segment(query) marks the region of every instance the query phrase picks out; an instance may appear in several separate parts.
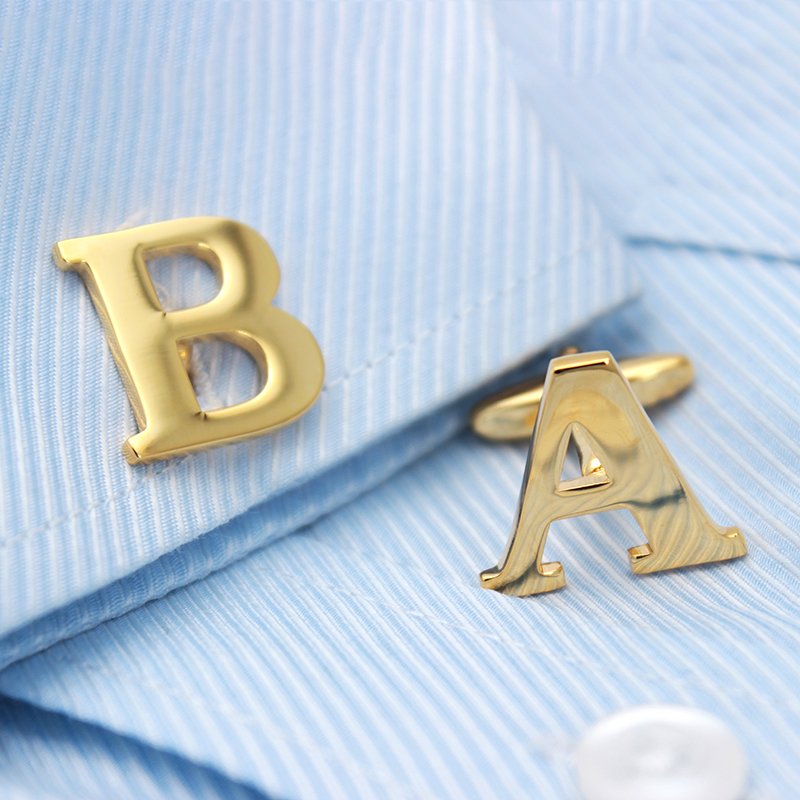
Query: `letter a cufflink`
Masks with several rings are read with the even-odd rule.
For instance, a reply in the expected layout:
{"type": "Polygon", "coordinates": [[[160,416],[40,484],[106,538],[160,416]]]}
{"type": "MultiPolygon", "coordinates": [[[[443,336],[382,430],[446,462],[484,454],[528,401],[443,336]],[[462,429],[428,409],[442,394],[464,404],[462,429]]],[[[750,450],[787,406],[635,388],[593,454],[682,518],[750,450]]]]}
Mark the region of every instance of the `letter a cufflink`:
{"type": "Polygon", "coordinates": [[[262,434],[289,423],[307,411],[320,393],[324,376],[323,356],[312,334],[301,322],[271,304],[281,278],[277,262],[269,245],[256,231],[243,224],[223,218],[199,217],[160,222],[115,232],[61,241],[54,246],[54,259],[61,270],[76,270],[85,281],[103,325],[140,429],[124,443],[123,451],[130,464],[150,462],[262,434]],[[225,340],[248,351],[261,371],[263,386],[255,396],[235,405],[203,412],[200,407],[183,358],[193,341],[212,338],[225,340]],[[146,259],[177,253],[189,253],[210,264],[220,280],[219,294],[201,305],[167,312],[162,308],[147,270],[146,259]]]}
{"type": "MultiPolygon", "coordinates": [[[[647,537],[647,543],[628,549],[634,573],[648,573],[742,557],[748,552],[742,533],[735,527],[722,528],[713,522],[691,490],[645,412],[631,384],[609,351],[565,355],[552,360],[542,389],[513,530],[499,565],[480,574],[482,586],[508,594],[523,596],[555,590],[565,585],[564,571],[560,562],[542,563],[549,526],[559,519],[623,508],[631,512],[647,537]],[[581,475],[574,480],[561,480],[565,457],[572,442],[580,459],[581,475]]],[[[676,385],[664,377],[665,369],[655,369],[651,376],[665,397],[676,393],[676,385]]],[[[691,378],[690,366],[670,356],[674,380],[683,385],[691,378]]],[[[482,413],[503,414],[490,401],[477,409],[482,413]]],[[[636,391],[654,402],[659,392],[648,394],[647,380],[636,391]]],[[[509,413],[519,416],[519,409],[510,404],[509,413]]],[[[665,368],[667,362],[650,359],[665,368]]],[[[508,401],[507,393],[498,402],[508,401]]]]}

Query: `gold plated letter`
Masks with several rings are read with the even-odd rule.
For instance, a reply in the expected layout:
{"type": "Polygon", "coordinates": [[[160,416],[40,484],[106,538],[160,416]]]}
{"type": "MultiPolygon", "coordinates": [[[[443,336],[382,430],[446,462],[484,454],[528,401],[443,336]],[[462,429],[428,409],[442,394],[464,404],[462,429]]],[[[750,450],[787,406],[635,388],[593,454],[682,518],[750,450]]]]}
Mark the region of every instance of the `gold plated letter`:
{"type": "Polygon", "coordinates": [[[740,557],[746,554],[745,538],[737,528],[721,528],[712,521],[686,483],[610,352],[603,351],[558,357],[550,363],[532,439],[513,531],[499,565],[480,574],[483,587],[520,597],[559,589],[566,583],[561,563],[542,563],[548,528],[555,520],[619,508],[629,509],[647,536],[648,543],[629,549],[632,570],[640,574],[740,557]],[[581,477],[566,481],[561,480],[564,461],[570,442],[574,441],[581,465],[581,477]]]}
{"type": "Polygon", "coordinates": [[[129,463],[145,463],[261,434],[294,420],[311,406],[321,390],[324,373],[323,357],[311,332],[296,319],[271,304],[280,279],[278,264],[267,242],[250,227],[224,218],[200,217],[166,221],[116,232],[61,241],[54,246],[54,257],[61,270],[78,270],[86,283],[103,324],[141,430],[126,441],[123,448],[129,463]],[[232,406],[206,411],[201,410],[182,358],[194,339],[221,338],[245,349],[258,364],[265,384],[254,397],[232,406]],[[188,252],[208,263],[216,271],[222,287],[214,298],[198,306],[166,312],[161,306],[146,267],[146,258],[188,252]]]}

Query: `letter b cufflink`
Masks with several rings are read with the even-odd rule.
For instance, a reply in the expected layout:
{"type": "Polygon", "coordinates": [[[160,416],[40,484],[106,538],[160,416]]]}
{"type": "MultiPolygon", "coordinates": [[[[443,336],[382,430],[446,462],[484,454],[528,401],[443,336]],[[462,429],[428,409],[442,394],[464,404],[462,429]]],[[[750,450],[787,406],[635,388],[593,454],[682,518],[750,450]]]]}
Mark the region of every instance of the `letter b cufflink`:
{"type": "Polygon", "coordinates": [[[272,305],[281,274],[269,244],[255,231],[244,224],[223,218],[199,217],[160,222],[115,232],[61,241],[54,246],[54,258],[60,269],[78,271],[86,283],[104,327],[140,428],[122,447],[129,463],[144,463],[262,434],[288,423],[306,412],[320,393],[324,375],[323,357],[311,332],[295,318],[272,305]],[[263,386],[255,396],[233,406],[204,411],[200,407],[182,356],[195,339],[220,338],[247,350],[261,370],[263,386]],[[198,306],[171,311],[163,310],[147,270],[146,258],[188,252],[209,264],[219,276],[221,287],[216,297],[198,306]]]}
{"type": "MultiPolygon", "coordinates": [[[[647,573],[736,558],[747,554],[743,534],[735,527],[722,528],[713,522],[691,490],[656,431],[620,367],[608,351],[562,355],[551,362],[541,394],[517,511],[510,539],[498,565],[481,573],[482,586],[508,594],[523,596],[559,589],[566,584],[562,564],[542,561],[549,525],[560,519],[622,508],[629,509],[647,537],[647,543],[628,549],[634,573],[647,573]],[[561,480],[563,464],[571,442],[579,455],[581,475],[573,480],[561,480]]],[[[482,413],[501,413],[489,402],[477,410],[482,413]]],[[[512,403],[508,413],[520,415],[512,403]]]]}

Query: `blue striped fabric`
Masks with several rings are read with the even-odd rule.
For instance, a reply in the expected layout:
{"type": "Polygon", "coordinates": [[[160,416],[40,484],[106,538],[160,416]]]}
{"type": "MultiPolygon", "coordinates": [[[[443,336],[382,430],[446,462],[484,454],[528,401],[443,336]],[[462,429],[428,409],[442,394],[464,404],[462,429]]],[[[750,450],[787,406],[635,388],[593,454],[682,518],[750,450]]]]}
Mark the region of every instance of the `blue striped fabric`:
{"type": "MultiPolygon", "coordinates": [[[[654,414],[655,423],[688,479],[718,521],[742,525],[751,553],[742,561],[644,577],[630,574],[625,548],[642,542],[642,534],[626,511],[560,522],[551,531],[546,557],[564,562],[569,586],[558,594],[519,600],[480,589],[476,572],[494,562],[504,543],[523,469],[525,446],[493,446],[464,435],[359,500],[200,582],[3,671],[1,691],[95,723],[185,756],[281,797],[574,796],[574,743],[590,723],[623,706],[654,701],[696,705],[721,716],[744,742],[753,772],[748,798],[793,798],[800,775],[800,709],[794,688],[800,679],[796,598],[800,585],[800,521],[796,472],[800,443],[795,377],[785,367],[798,361],[800,274],[794,264],[643,246],[633,251],[645,280],[645,302],[582,335],[578,344],[624,352],[675,350],[694,354],[698,383],[690,393],[654,414]]],[[[228,534],[238,536],[244,523],[235,521],[228,534]]],[[[265,524],[254,515],[246,525],[265,524]]]]}
{"type": "Polygon", "coordinates": [[[555,0],[544,4],[498,3],[494,8],[495,26],[513,74],[580,178],[582,186],[596,199],[610,223],[629,238],[749,251],[787,258],[800,257],[800,191],[798,187],[800,137],[800,5],[790,0],[711,2],[688,1],[580,2],[555,0]]]}
{"type": "MultiPolygon", "coordinates": [[[[107,587],[259,504],[269,503],[270,533],[233,542],[224,559],[211,560],[202,546],[183,562],[170,561],[114,590],[118,608],[137,605],[199,574],[185,563],[204,559],[206,572],[308,519],[288,500],[301,492],[308,508],[336,502],[310,498],[299,488],[553,342],[554,337],[631,296],[633,279],[620,260],[618,244],[603,227],[507,74],[485,8],[425,5],[125,3],[8,3],[0,10],[2,135],[10,155],[0,168],[3,226],[0,257],[6,266],[0,298],[0,395],[4,490],[0,497],[0,636],[107,587]],[[248,222],[268,237],[284,270],[278,303],[315,331],[327,359],[327,377],[321,401],[299,424],[253,442],[141,469],[130,469],[119,450],[136,425],[96,315],[80,279],[58,273],[49,256],[52,244],[62,238],[194,214],[218,214],[248,222]]],[[[219,389],[214,395],[200,373],[204,398],[229,402],[253,381],[243,362],[212,348],[206,370],[219,389]]],[[[161,264],[154,270],[163,295],[197,301],[204,280],[161,264]]],[[[68,611],[78,628],[98,623],[109,611],[103,601],[68,611]]]]}
{"type": "Polygon", "coordinates": [[[160,798],[167,800],[196,800],[203,797],[223,797],[227,800],[257,800],[264,797],[262,793],[226,779],[213,771],[123,737],[111,737],[103,730],[14,701],[2,700],[0,704],[0,768],[4,800],[47,800],[67,797],[85,800],[136,800],[160,798]]]}
{"type": "MultiPolygon", "coordinates": [[[[800,12],[790,3],[560,2],[480,5],[137,4],[6,6],[0,20],[3,107],[17,110],[0,121],[12,157],[0,165],[6,270],[0,302],[0,367],[0,429],[8,474],[0,499],[6,557],[0,560],[0,693],[15,699],[0,709],[3,796],[153,796],[399,797],[575,796],[574,745],[590,724],[619,708],[654,701],[699,706],[721,717],[743,741],[752,769],[746,800],[790,800],[800,781],[800,622],[800,483],[798,165],[800,12]],[[327,387],[316,411],[280,436],[141,471],[130,471],[117,452],[133,421],[85,290],[49,265],[47,249],[56,238],[191,213],[223,213],[253,224],[273,242],[284,272],[280,304],[312,326],[330,359],[327,387]],[[564,561],[569,587],[555,595],[519,600],[480,590],[476,573],[497,561],[511,521],[525,458],[524,446],[490,446],[462,432],[469,402],[483,382],[563,337],[587,349],[610,348],[619,355],[673,349],[691,355],[699,376],[694,390],[652,415],[668,446],[715,520],[743,528],[751,554],[737,562],[645,577],[630,574],[625,549],[643,538],[625,512],[559,522],[549,538],[547,558],[564,561]],[[597,320],[636,290],[628,263],[641,275],[643,301],[597,320]]],[[[251,380],[239,360],[211,351],[201,389],[210,402],[229,400],[251,380]]],[[[173,302],[199,297],[205,283],[159,264],[159,290],[173,302]]]]}

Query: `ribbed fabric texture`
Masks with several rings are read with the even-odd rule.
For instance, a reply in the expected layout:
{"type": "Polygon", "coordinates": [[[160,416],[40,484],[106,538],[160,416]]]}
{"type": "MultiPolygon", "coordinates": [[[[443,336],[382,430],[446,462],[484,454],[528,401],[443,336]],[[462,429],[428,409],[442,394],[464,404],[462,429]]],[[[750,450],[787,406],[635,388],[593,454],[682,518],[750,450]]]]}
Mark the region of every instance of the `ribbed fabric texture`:
{"type": "Polygon", "coordinates": [[[797,180],[800,169],[800,89],[797,78],[800,67],[800,5],[782,0],[763,3],[741,0],[722,3],[652,0],[580,2],[555,0],[532,4],[501,2],[493,7],[496,30],[514,76],[587,190],[598,202],[611,225],[632,238],[756,252],[786,258],[800,257],[800,193],[797,180]]]}
{"type": "Polygon", "coordinates": [[[0,703],[0,763],[4,800],[47,800],[67,797],[85,800],[138,800],[162,797],[174,800],[194,800],[205,797],[223,797],[227,800],[256,800],[263,797],[262,793],[230,781],[211,770],[123,737],[109,736],[106,731],[14,701],[3,699],[0,703]]]}
{"type": "MultiPolygon", "coordinates": [[[[4,16],[7,67],[2,85],[13,157],[3,164],[4,221],[15,237],[0,239],[10,290],[0,295],[0,326],[13,334],[14,354],[3,345],[0,433],[10,443],[2,519],[42,525],[56,506],[82,515],[3,564],[6,624],[0,652],[0,692],[17,699],[1,710],[9,755],[1,786],[12,797],[110,796],[121,785],[151,797],[266,795],[286,798],[575,797],[574,744],[593,722],[617,709],[653,701],[699,706],[719,715],[743,742],[752,768],[746,800],[794,799],[800,775],[798,591],[800,587],[799,279],[796,228],[799,18],[791,4],[620,1],[480,6],[75,6],[31,15],[14,6],[4,16]],[[188,213],[225,213],[253,224],[270,239],[284,268],[280,304],[312,326],[329,353],[329,385],[316,412],[287,434],[139,473],[124,467],[117,444],[133,428],[130,413],[84,288],[51,268],[45,249],[58,237],[188,213]],[[518,600],[479,589],[478,571],[495,563],[507,536],[522,476],[526,447],[488,445],[459,432],[475,386],[583,322],[576,345],[628,354],[674,349],[693,358],[698,380],[691,391],[653,414],[653,422],[713,518],[743,528],[751,553],[735,562],[644,577],[630,574],[625,549],[644,540],[630,516],[620,512],[556,523],[546,557],[563,561],[569,586],[550,596],[518,600]],[[592,319],[634,291],[626,263],[641,273],[643,301],[593,323],[592,319]],[[622,254],[580,192],[584,191],[627,244],[622,254]],[[121,487],[130,489],[121,505],[91,504],[121,487]],[[572,180],[548,141],[555,142],[578,177],[572,180]],[[120,87],[143,99],[131,107],[120,87]],[[64,416],[47,416],[66,397],[64,416]]],[[[250,378],[213,352],[203,390],[229,399],[250,378]]],[[[200,294],[202,277],[187,287],[166,265],[156,276],[169,299],[200,294]]]]}
{"type": "MultiPolygon", "coordinates": [[[[3,214],[0,377],[0,440],[4,457],[0,514],[0,635],[132,573],[252,507],[291,491],[545,347],[555,337],[630,296],[634,286],[611,239],[520,98],[496,45],[485,8],[430,5],[109,3],[9,4],[0,16],[2,133],[9,155],[0,169],[3,214]],[[251,224],[270,241],[284,272],[277,302],[314,331],[326,356],[327,378],[320,402],[302,421],[268,438],[135,470],[121,458],[120,445],[135,429],[132,413],[88,293],[77,276],[60,274],[49,257],[54,241],[129,225],[196,214],[225,215],[251,224]]],[[[217,348],[200,374],[202,394],[228,402],[253,382],[243,363],[217,348]]],[[[154,276],[168,302],[199,298],[203,279],[160,263],[154,276]]],[[[271,506],[281,533],[292,528],[294,511],[271,506]]],[[[183,581],[178,573],[166,579],[166,589],[183,581]]]]}

